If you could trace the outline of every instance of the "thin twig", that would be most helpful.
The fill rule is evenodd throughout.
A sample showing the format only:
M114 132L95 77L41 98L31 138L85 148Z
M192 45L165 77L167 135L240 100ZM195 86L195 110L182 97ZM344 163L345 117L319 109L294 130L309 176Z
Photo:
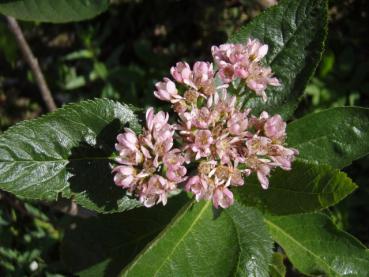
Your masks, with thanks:
M56 110L56 105L46 82L43 74L39 65L37 58L33 55L32 51L29 46L17 21L12 17L6 16L9 26L10 30L12 31L18 44L25 59L29 65L34 76L37 84L39 88L43 99L49 111L53 111Z

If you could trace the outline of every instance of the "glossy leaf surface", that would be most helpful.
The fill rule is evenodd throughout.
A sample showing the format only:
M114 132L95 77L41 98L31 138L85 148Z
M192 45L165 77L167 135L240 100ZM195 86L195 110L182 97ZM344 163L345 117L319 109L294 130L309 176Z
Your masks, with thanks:
M109 5L109 0L4 0L0 2L0 13L22 20L44 22L62 23L63 22L78 21L92 18L106 10Z
M341 168L351 164L351 162L369 153L369 109L356 107L340 107L326 110L316 113L308 115L289 124L287 130L288 137L287 141L289 145L298 149L300 153L299 158L321 163L325 163L337 168Z
M271 66L277 78L281 81L282 85L278 87L272 87L267 90L268 100L265 104L261 99L255 97L246 101L246 106L253 109L253 113L258 114L262 111L265 110L273 114L277 113L281 114L286 118L292 115L296 107L308 81L315 70L321 58L326 35L327 15L327 1L323 0L308 0L304 1L288 0L278 2L279 4L267 10L253 20L230 39L231 42L236 42L241 43L246 42L249 37L257 38L264 43L269 45L269 51L266 57L266 64Z
M135 259L132 263L123 270L121 276L227 276L231 275L246 276L268 276L268 264L271 257L272 242L268 235L260 213L256 210L244 207L237 203L226 211L212 210L212 203L208 201L195 204L190 202L154 241L147 246Z
M266 190L262 189L257 179L253 176L246 178L244 186L234 190L236 198L245 205L250 206L255 206L268 213L281 215L283 214L304 213L323 209L328 207L337 203L351 193L357 187L345 173L325 165L317 165L300 161L295 161L292 166L292 171L277 170L271 174L270 181L270 187Z
M112 155L117 134L126 126L139 130L140 126L135 116L128 106L104 99L85 101L78 104L72 104L47 115L31 121L24 121L12 127L0 136L0 188L26 198L52 201L61 196L74 199L84 207L101 212L109 212L126 210L138 206L138 202L126 196L124 191L114 185L110 165Z
M356 239L349 234L339 230L327 216L322 214L305 214L303 215L298 215L275 217L267 217L265 221L268 225L273 238L282 246L293 265L302 273L309 275L346 276L352 277L357 276L369 276L369 250Z

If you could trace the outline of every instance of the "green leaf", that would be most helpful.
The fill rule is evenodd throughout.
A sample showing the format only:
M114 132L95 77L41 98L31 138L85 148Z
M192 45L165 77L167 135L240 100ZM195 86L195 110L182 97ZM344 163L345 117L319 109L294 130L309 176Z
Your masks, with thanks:
M273 238L282 246L290 260L296 268L304 274L313 275L325 274L329 276L341 276L350 277L363 276L361 277L369 276L369 250L355 238L349 234L339 230L327 216L322 214L304 214L302 215L297 215L274 217L268 217L264 220L268 225Z
M92 18L108 9L109 4L109 0L6 0L0 2L0 12L5 15L14 17L21 20L44 22L60 23L74 21L78 21Z
M68 198L73 198L78 203L87 208L101 212L108 212L121 211L137 207L139 203L125 195L125 191L115 186L111 172L110 162L117 134L122 130L123 126L129 126L139 132L140 127L135 115L127 106L105 99L100 99L68 105L55 112L31 121L24 121L12 127L0 136L0 188L22 197L49 201L57 199L59 195Z
M185 203L190 201L184 193L170 199L167 206L159 205L149 209L143 207L123 213L106 215L100 215L97 217L86 219L79 219L73 223L74 228L68 229L64 237L61 248L61 258L71 272L78 273L78 276L100 276L117 276L123 267L129 263L144 246L157 236L162 229L168 224L171 219Z
M308 81L314 72L321 58L327 30L327 0L310 0L302 1L290 0L280 1L279 4L267 10L253 20L232 37L230 41L239 43L246 42L249 37L257 38L263 42L269 45L269 51L266 57L266 64L272 67L276 77L281 81L282 85L279 87L272 87L267 90L268 99L267 103L263 103L261 99L255 97L248 100L245 105L253 109L253 113L258 114L265 109L272 114L278 113L286 118L293 114L296 107Z
M284 259L284 255L280 253L276 252L274 252L272 257L272 261L269 267L270 271L270 277L285 277L286 275L286 268L283 261Z
M192 202L187 205L153 242L146 247L136 258L133 262L122 271L122 276L227 276L231 275L244 276L268 276L268 264L271 257L272 242L263 223L261 214L257 210L244 207L237 203L225 211L213 211L210 201L196 204Z
M256 206L265 212L278 215L309 212L324 209L339 202L354 190L356 186L346 174L330 167L326 165L318 165L297 160L293 163L291 171L277 170L271 174L270 181L270 187L265 191L254 176L245 179L245 186L234 190L236 199L245 205L250 206Z
M300 151L299 158L321 163L325 163L337 168L342 168L348 165L353 161L369 153L369 109L356 107L340 107L326 110L313 114L308 115L289 124L287 130L288 138L287 143Z

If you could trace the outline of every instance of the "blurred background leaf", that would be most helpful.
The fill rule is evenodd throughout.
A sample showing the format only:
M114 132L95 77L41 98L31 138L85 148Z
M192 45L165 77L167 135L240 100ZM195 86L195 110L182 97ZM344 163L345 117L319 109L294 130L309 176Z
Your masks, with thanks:
M40 22L47 22L60 23L74 21L78 21L92 18L104 11L108 8L109 2L108 0L101 0L97 1L93 0L55 0L51 1L47 0L2 0L0 3L0 13L9 16L15 17L16 19Z

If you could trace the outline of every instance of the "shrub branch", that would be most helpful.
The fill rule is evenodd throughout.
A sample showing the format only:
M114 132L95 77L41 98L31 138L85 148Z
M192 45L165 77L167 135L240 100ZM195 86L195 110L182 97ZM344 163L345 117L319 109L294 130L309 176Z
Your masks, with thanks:
M11 31L14 35L18 45L26 61L29 65L34 76L37 84L39 88L43 99L49 111L53 111L56 110L56 105L53 98L40 67L37 58L33 54L31 49L25 38L21 29L18 23L15 18L7 16L7 20Z

